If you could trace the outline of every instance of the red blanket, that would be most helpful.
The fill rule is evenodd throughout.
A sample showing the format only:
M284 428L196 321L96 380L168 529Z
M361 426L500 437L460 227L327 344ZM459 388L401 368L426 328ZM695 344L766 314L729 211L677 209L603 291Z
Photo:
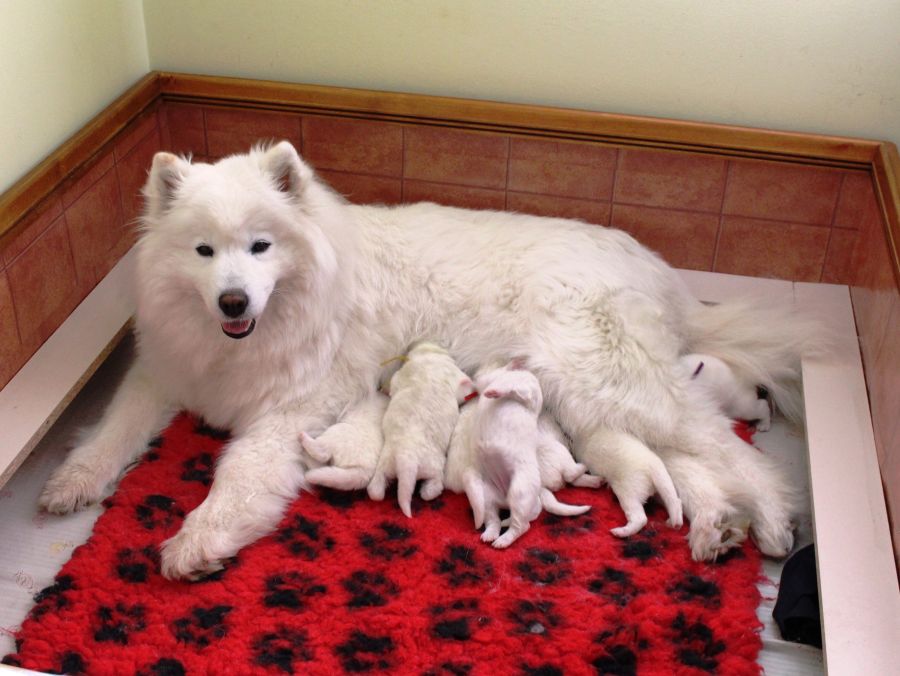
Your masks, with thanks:
M759 626L755 615L760 556L749 543L711 565L691 561L684 530L668 529L663 511L648 505L650 521L639 535L620 541L607 531L625 520L609 490L566 489L560 499L594 506L588 514L570 519L543 514L509 550L497 551L479 541L464 497L446 493L432 503L415 502L415 519L405 519L392 499L372 503L361 493L322 492L297 498L276 533L246 548L221 572L199 583L169 582L159 575L158 545L178 530L184 515L205 498L214 462L226 436L185 415L178 418L122 482L86 544L78 548L51 585L36 596L36 604L18 635L18 650L3 661L39 670L71 673L147 675L289 673L320 674L368 673L464 675L533 674L758 674Z

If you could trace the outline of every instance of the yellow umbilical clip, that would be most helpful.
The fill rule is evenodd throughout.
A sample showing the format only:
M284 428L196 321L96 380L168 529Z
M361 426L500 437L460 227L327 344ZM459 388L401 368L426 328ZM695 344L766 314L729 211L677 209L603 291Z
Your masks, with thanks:
M380 363L379 366L382 367L386 366L394 362L399 360L404 362L408 360L408 357L405 355L399 355L386 360Z

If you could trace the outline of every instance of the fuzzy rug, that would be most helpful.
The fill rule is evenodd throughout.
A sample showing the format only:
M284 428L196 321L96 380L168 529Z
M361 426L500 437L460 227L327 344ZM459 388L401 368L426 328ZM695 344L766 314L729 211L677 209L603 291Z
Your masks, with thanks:
M184 515L202 501L211 482L213 463L227 435L182 414L124 478L86 544L78 548L50 587L41 591L18 636L17 651L3 662L50 672L141 675L292 673L315 674L374 673L462 676L521 674L756 674L760 637L756 614L761 558L750 543L711 565L692 562L685 539L687 527L677 532L665 526L663 509L651 508L648 527L627 541L615 538L607 531L625 520L609 490L566 489L559 494L565 501L594 505L587 515L565 518L542 514L525 536L504 552L480 543L464 497L447 493L430 503L415 501L415 519L404 519L392 498L377 504L360 493L321 492L296 499L276 533L246 548L220 573L197 583L169 582L158 574L158 544L177 531Z

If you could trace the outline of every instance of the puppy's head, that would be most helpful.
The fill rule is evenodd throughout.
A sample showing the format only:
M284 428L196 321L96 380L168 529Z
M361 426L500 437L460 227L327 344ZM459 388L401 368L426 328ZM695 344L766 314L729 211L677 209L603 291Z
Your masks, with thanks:
M204 313L209 324L218 323L226 337L238 339L251 335L279 290L288 290L300 303L320 300L337 270L335 247L325 222L337 212L340 200L317 182L313 173L288 142L226 158L213 165L197 164L163 151L155 156L144 192L147 207L142 221L139 261L142 302L156 304L156 316L165 315L167 304L194 304L196 313Z

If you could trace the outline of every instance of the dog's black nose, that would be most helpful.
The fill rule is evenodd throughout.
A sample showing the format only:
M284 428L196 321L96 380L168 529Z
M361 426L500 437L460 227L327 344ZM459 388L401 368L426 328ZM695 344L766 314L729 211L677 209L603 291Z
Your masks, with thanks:
M221 294L218 302L221 309L225 315L232 318L236 318L243 314L247 307L249 301L246 293L239 289L228 289Z

